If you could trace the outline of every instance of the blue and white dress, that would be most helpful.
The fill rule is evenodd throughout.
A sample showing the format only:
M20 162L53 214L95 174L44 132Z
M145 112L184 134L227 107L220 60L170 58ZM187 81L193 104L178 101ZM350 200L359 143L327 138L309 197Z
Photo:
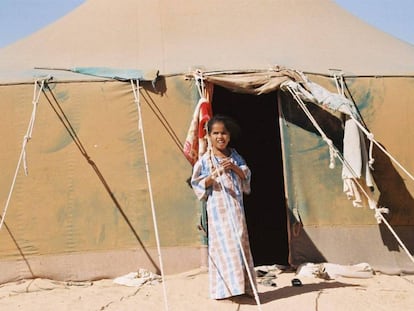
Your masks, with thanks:
M242 247L255 288L256 283L253 260L251 253L243 203L243 193L250 194L250 185L251 173L244 159L239 155L235 149L231 148L230 159L241 168L245 175L246 179L241 179L236 173L231 170L220 175L210 187L205 188L205 179L211 175L212 171L223 159L217 158L210 152L206 152L194 165L191 183L196 196L201 200L207 200L209 272L210 295L211 299L221 299L243 294L252 294L253 292L244 262L240 245Z

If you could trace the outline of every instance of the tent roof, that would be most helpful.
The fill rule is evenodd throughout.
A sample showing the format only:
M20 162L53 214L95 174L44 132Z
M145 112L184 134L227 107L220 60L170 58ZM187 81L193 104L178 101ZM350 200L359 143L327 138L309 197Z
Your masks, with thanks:
M277 65L308 72L329 73L330 68L341 69L345 74L373 75L414 74L414 46L404 42L372 27L346 11L330 0L262 0L253 4L247 0L210 0L201 2L196 0L124 0L120 2L109 0L88 0L78 8L54 23L28 37L0 50L0 82L19 80L33 76L35 67L60 68L89 67L112 67L150 71L159 70L161 75L187 72L198 67L208 71L226 70L264 69ZM67 72L61 77L72 78L71 74Z

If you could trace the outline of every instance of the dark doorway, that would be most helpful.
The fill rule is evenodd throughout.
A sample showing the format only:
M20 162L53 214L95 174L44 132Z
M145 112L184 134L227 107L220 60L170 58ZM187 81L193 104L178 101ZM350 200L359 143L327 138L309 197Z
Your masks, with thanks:
M233 117L241 127L241 138L232 142L237 150L245 159L252 172L251 193L244 198L247 223L255 266L276 264L288 265L288 245L287 222L282 159L278 113L277 92L258 96L235 93L221 87L215 86L212 103L213 114L223 114Z

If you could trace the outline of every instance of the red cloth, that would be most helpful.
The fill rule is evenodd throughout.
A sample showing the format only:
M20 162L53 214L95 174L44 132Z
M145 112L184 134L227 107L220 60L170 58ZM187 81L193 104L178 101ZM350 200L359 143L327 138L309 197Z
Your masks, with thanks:
M194 165L197 160L207 149L207 137L206 124L212 116L212 110L211 103L205 98L200 98L200 99L195 109L191 123L187 135L183 150L184 150L184 154L189 162Z

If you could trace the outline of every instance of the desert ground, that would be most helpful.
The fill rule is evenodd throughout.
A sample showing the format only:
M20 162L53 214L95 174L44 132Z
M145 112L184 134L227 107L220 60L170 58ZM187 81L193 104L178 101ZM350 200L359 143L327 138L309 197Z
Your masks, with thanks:
M135 278L130 276L125 280L145 280L138 283L119 282L127 276L111 279L77 282L60 281L45 279L29 279L0 285L0 309L10 311L14 310L41 311L88 310L100 311L98 310L113 311L144 310L155 311L159 310L184 311L196 310L201 311L265 310L316 311L371 311L414 310L414 275L387 275L372 271L372 276L352 277L337 275L333 278L325 278L300 273L296 270L283 269L270 271L257 275L258 287L255 297L238 296L232 299L212 300L208 298L208 274L205 267L180 274L142 278L135 272ZM291 281L297 279L302 283L295 287Z

